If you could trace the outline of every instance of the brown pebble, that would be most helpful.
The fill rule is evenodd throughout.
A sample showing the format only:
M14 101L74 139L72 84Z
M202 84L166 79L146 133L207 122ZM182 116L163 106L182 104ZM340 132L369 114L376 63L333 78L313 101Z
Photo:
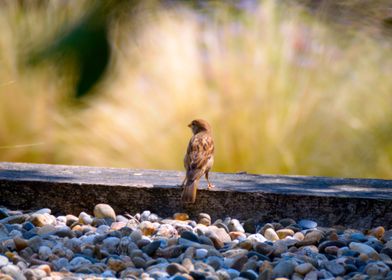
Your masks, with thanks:
M174 219L177 220L184 221L189 220L189 215L185 213L175 213L173 216Z
M315 270L314 266L310 263L302 263L304 264L297 265L295 268L295 272L300 273L298 274L304 275L308 274L310 271Z
M294 235L294 231L291 229L279 229L281 230L277 230L276 232L280 239L283 239L287 237L288 236L292 236Z
M325 251L325 253L332 255L337 255L337 253L339 249L339 247L335 246L329 246L324 249Z
M48 215L40 214L32 214L31 219L31 221L35 226L40 227L41 227L50 223L51 223L51 220Z
M235 258L232 265L231 264L231 268L235 269L239 271L243 270L242 269L242 268L248 260L248 257L245 255L241 255L243 256L239 256Z
M367 254L361 253L360 254L358 257L358 259L364 262L367 262L369 260L369 256Z
M254 245L254 250L259 253L264 255L269 256L274 250L273 246L263 242L259 242Z
M139 226L139 228L144 235L149 236L153 234L156 230L156 229L152 223L148 221L143 221Z
M257 232L259 233L263 235L264 235L266 229L271 228L273 229L274 228L272 224L268 223L267 223Z
M260 267L259 268L259 272L261 273L266 270L268 270L272 271L273 269L273 264L272 266L271 262L267 261L264 261Z
M380 226L379 226L375 228L374 228L370 231L370 235L372 235L376 237L377 239L381 239L383 236L385 232L385 231L384 227Z
M182 265L187 269L190 271L193 271L194 270L194 266L192 262L192 259L188 258L184 258L182 262Z
M0 279L3 280L13 280L13 278L11 276L4 274L0 272Z
M172 246L164 248L165 249L160 248L156 251L156 255L159 257L168 258L175 258L181 255L182 253L183 246L181 245L174 245L176 246Z
M332 241L336 241L339 240L339 237L335 231L334 231L330 233L328 237L328 239Z
M116 272L118 272L124 270L127 266L127 264L121 260L113 258L109 258L108 263L107 261L107 266L112 270Z
M176 274L177 273L184 273L188 274L189 272L190 271L183 266L177 263L172 263L168 265L166 269L167 273L172 276Z
M50 266L46 264L42 265L40 265L39 264L38 269L44 270L47 275L47 276L51 276L50 275L52 271Z
M189 247L185 250L184 254L184 258L194 259L192 258L194 257L196 252L196 248L194 247Z
M28 242L24 239L20 237L16 237L13 239L15 246L16 250L18 251L22 250L28 246Z
M317 230L313 230L313 231L308 232L303 240L298 242L296 245L298 247L310 245L316 245L320 241L323 236L323 234L322 232Z
M79 224L77 224L73 226L72 229L74 231L78 231L82 232L82 226Z
M293 236L294 239L301 241L304 239L304 234L300 232L296 232Z
M242 249L245 249L249 251L250 250L253 248L253 243L249 240L245 240L241 242L236 246Z
M5 254L8 258L12 260L15 256L15 254L9 251L8 250Z
M208 236L213 243L215 248L220 249L224 246L224 244L216 235L210 234L208 235L210 236Z
M211 224L211 218L209 214L204 213L200 213L198 216L198 218L197 222L200 224L202 224L206 226L210 226Z

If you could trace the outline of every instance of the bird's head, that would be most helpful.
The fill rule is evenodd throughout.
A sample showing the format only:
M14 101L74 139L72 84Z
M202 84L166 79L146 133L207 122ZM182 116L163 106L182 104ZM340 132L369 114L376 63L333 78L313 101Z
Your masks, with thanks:
M200 132L207 131L211 131L211 126L205 120L199 119L195 119L197 120L194 120L187 126L190 127L194 135Z

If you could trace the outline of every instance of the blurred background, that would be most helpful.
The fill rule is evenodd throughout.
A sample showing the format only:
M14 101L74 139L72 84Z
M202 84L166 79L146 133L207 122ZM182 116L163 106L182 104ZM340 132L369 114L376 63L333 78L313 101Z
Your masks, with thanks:
M142 1L17 1L0 1L0 137L0 161L68 164L136 168L171 169L183 170L183 158L191 133L187 125L194 118L204 118L212 124L216 145L215 163L213 171L288 174L392 178L392 56L391 41L392 11L390 1L367 1L363 0L341 1Z

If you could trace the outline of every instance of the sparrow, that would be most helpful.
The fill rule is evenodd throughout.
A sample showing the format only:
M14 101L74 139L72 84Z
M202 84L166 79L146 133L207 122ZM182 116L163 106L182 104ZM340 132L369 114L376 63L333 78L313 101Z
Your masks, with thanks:
M189 142L184 159L184 166L186 171L186 175L182 185L183 189L182 196L182 202L187 203L195 203L198 185L200 178L204 175L208 183L208 189L215 187L210 182L208 176L209 172L212 167L214 160L214 142L212 136L212 128L205 120L195 119L187 126L191 128L193 135Z

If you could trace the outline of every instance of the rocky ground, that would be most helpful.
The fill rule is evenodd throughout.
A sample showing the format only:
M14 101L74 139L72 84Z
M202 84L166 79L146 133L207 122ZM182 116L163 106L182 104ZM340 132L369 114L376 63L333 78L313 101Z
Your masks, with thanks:
M307 279L392 279L392 230L385 230L382 226L361 231L337 226L328 228L318 226L316 222L304 219L297 222L289 218L278 221L256 221L252 219L241 221L227 217L212 222L208 213L200 213L196 219L190 219L186 213L177 213L168 218L162 218L148 211L132 216L128 214L117 215L109 205L101 204L95 206L92 216L83 212L77 217L72 215L53 216L50 209L43 209L33 212L23 212L0 208L0 279L145 279L238 279Z

